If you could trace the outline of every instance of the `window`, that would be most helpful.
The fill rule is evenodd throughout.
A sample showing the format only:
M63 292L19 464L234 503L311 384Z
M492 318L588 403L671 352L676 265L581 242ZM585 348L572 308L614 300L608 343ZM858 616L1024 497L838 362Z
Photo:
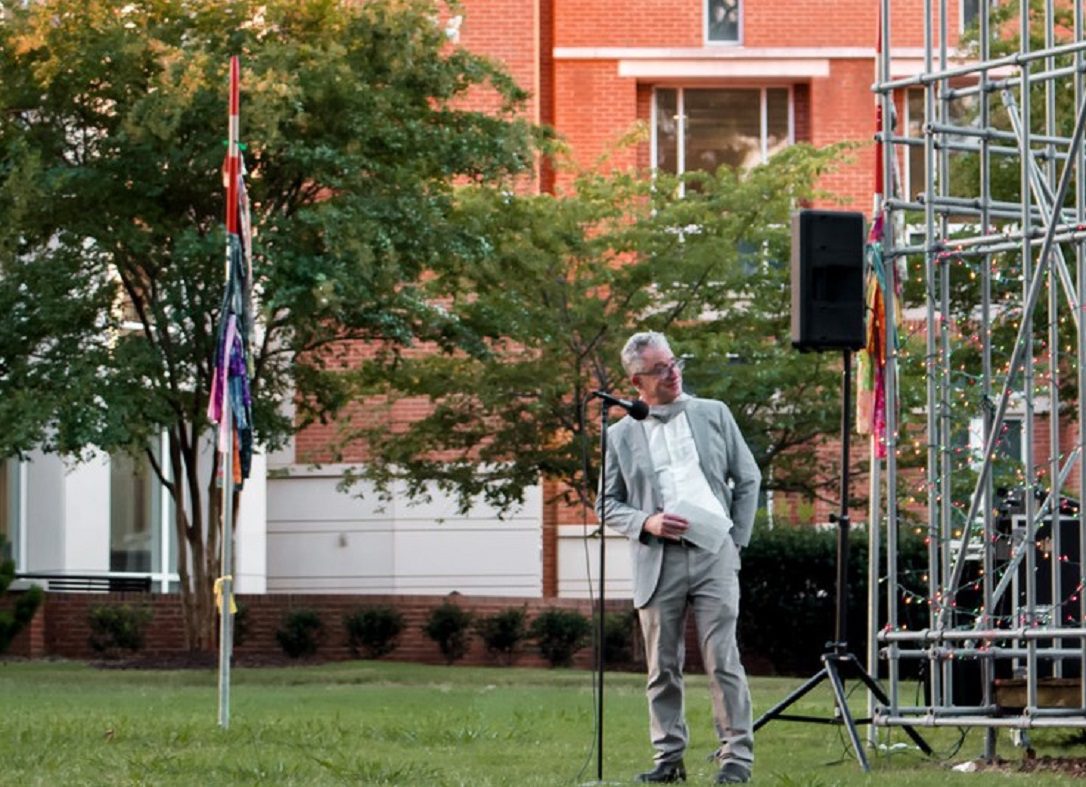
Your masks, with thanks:
M994 451L996 460L1017 464L1025 463L1023 437L1023 418L1014 416L1005 416ZM983 418L971 418L969 426L969 445L973 458L973 465L978 469L983 460L985 440L987 436L984 432Z
M908 164L906 168L906 194L910 200L915 200L919 194L926 190L925 159L925 150L923 145L912 144L907 147ZM923 140L924 112L924 89L912 89L907 91L906 110L906 137Z
M977 24L977 19L979 12L980 0L961 0L961 30L962 32Z
M905 193L910 200L916 200L917 196L927 190L925 163L925 148L923 144L911 144L906 147L907 159ZM925 118L925 92L921 87L907 90L905 105L906 117L905 129L907 137L923 142ZM958 127L977 126L979 109L977 96L965 96L950 99L947 105L947 123ZM951 195L966 196L964 192L960 194L962 184L956 183L952 176L947 192ZM965 141L965 137L948 133L944 139L951 144ZM960 151L950 150L950 158L963 155ZM950 175L954 175L953 163L950 168ZM938 117L939 107L937 102L935 110Z
M161 571L163 519L161 512L162 487L145 453L132 454L121 452L110 455L110 571L150 573Z
M764 162L772 155L790 144L793 137L790 88L731 88L709 89L660 88L655 91L653 133L653 166L663 171L678 174L688 171L713 171L721 165L747 169Z
M706 40L711 43L738 43L740 39L739 31L740 25L740 17L739 0L706 0Z

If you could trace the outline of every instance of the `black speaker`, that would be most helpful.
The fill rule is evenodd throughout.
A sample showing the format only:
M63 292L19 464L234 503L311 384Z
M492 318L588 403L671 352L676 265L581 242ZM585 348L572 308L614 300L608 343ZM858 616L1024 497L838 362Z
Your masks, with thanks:
M803 209L792 216L792 300L791 329L793 346L800 350L859 349L866 345L864 320L865 312L863 275L865 235L863 213Z

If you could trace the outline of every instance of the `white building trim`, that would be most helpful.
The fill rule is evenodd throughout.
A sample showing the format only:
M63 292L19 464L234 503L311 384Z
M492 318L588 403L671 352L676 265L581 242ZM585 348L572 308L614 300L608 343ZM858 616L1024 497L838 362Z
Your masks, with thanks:
M824 59L758 60L733 58L735 59L624 59L618 61L618 73L620 77L643 79L692 79L715 78L772 79L777 78L796 79L825 78L830 75L830 60Z

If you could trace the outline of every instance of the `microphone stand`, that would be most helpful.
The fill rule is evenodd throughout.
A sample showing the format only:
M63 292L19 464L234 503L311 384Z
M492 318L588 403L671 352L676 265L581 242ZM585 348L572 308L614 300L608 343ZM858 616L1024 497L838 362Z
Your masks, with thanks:
M603 782L603 740L604 719L603 712L604 688L605 596L606 488L608 414L610 403L603 400L601 408L601 435L600 439L601 461L601 468L599 532L600 537L599 556L599 614L597 638L597 671L598 675L596 708L597 712L596 726L597 738L597 781Z
M601 454L601 477L599 507L600 512L598 530L600 537L599 562L599 602L597 642L597 716L596 720L597 742L597 780L603 782L603 726L604 677L605 610L606 497L608 411L612 405L621 407L636 420L643 420L649 413L649 408L644 402L637 400L632 402L616 398L602 391L595 391L591 396L602 399L600 448Z

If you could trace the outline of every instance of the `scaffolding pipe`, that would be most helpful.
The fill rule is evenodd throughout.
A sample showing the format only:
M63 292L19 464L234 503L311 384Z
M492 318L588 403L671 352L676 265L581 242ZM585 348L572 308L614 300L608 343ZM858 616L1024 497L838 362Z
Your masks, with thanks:
M957 641L1023 639L1029 641L1054 638L1056 630L1061 638L1086 640L1086 628L1050 628L1030 626L1019 626L1012 628L967 629L969 630L938 628L923 629L914 631L884 631L879 633L878 638L879 642L932 642Z
M875 91L882 92L891 92L911 87L924 87L940 81L973 75L986 71L1025 65L1037 60L1067 54L1074 54L1086 48L1086 42L1079 41L1045 49L1010 54L984 62L973 62L969 64L915 75L909 77L886 81L873 86ZM926 26L930 26L930 1L925 3L926 15ZM926 45L926 55L930 53ZM927 36L925 41L931 41Z
M1086 716L1062 716L1051 717L1039 715L1035 709L1031 714L1012 717L981 717L961 715L945 717L923 716L887 716L875 714L871 722L881 726L940 727L987 727L1017 729L1048 728L1086 728Z
M886 509L886 625L874 638L889 669L888 708L879 709L883 724L986 727L986 753L993 754L996 728L1086 727L1083 710L1037 708L1039 664L1057 678L1073 658L1086 676L1086 505L1077 511L1079 565L1072 578L1062 553L1074 550L1060 530L1062 491L1071 486L1086 496L1086 428L1062 454L1061 410L1068 409L1071 376L1077 390L1077 422L1086 426L1086 326L1078 313L1086 302L1086 191L1082 142L1086 127L1086 47L1082 4L1074 3L1074 23L1057 28L1054 0L1040 0L1035 17L1025 2L1010 23L1019 42L1016 51L992 58L992 46L1009 39L992 25L995 0L980 0L976 60L960 60L949 49L959 9L947 0L923 0L923 72L893 80L891 0L882 0L875 91L885 121L876 132L885 187L876 211L883 223L882 258L888 269L922 258L925 330L922 359L926 399L927 604L927 629L901 630L902 590L898 567L897 462L898 422L888 423L885 486L880 485L881 466L872 461L870 520L875 528L881 499ZM1020 519L1009 534L995 520L996 453L1019 443L1003 439L1011 418L1021 424L1022 456L1013 456ZM901 660L929 663L927 706L906 710L899 703ZM1009 660L1025 677L1024 711L996 707L995 664ZM914 107L909 89L923 89L923 132L893 130L889 122L896 101ZM965 662L981 665L980 694L974 707L955 706L954 682L963 680L957 666ZM1017 321L1013 346L994 347L995 316L1002 313ZM1038 579L1035 542L1048 517L1053 527L1042 566L1052 571L1043 583ZM923 178L906 193L894 192L892 179L899 159ZM952 102L976 98L976 112L961 124L951 116ZM965 464L957 437L975 429L979 452ZM979 369L958 369L959 338L965 339ZM963 615L962 596L980 590L979 609ZM1047 399L1050 424L1035 435L1035 417ZM886 401L897 403L897 378L887 374ZM869 580L878 577L879 557L872 548ZM1007 180L994 181L997 172L1018 176L1017 193ZM1068 95L1070 108L1061 120L1056 98ZM993 111L998 92L1007 113ZM964 378L976 387L957 393ZM1008 263L1022 266L1008 273L999 267ZM1078 692L1086 709L1086 686ZM1073 80L1073 98L1063 86ZM959 294L978 299L959 303ZM1016 540L1008 550L1003 537Z

